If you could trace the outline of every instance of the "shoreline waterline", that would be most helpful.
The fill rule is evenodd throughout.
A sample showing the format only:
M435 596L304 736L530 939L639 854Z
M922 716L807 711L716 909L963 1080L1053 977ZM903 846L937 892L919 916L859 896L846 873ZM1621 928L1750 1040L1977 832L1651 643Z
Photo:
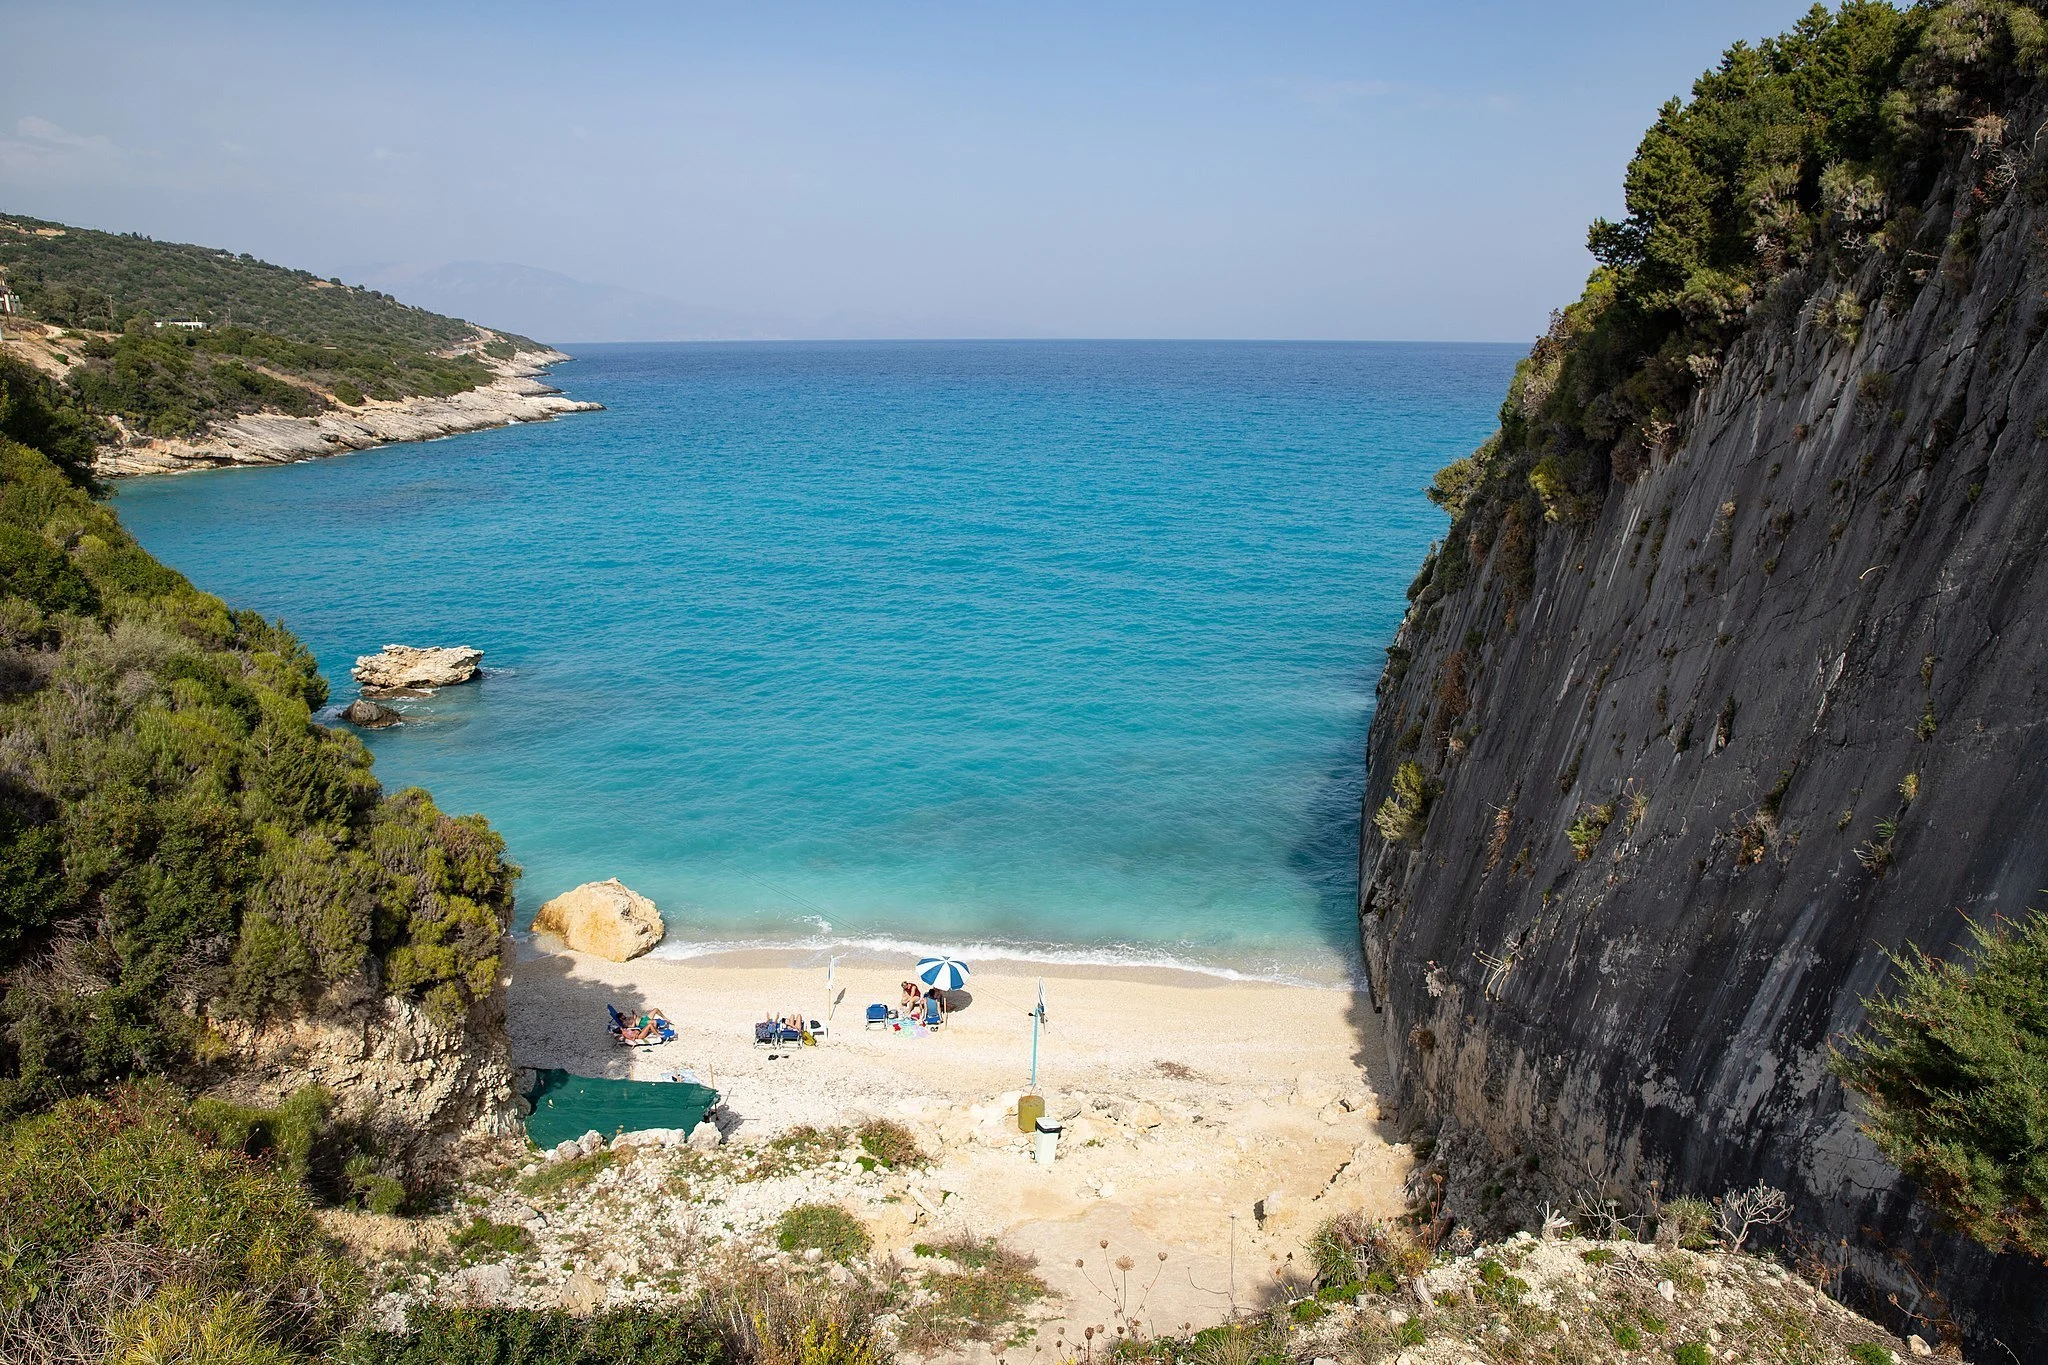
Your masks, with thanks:
M795 939L755 938L732 940L666 938L638 960L709 967L777 967L792 970L824 970L830 960L852 970L907 966L921 956L953 956L975 969L1010 975L1027 972L1073 980L1139 980L1188 986L1267 985L1356 993L1369 990L1361 961L1330 952L1324 972L1220 963L1166 953L1153 946L1126 945L965 943L876 937L831 937ZM534 960L568 951L553 937L522 928L513 934L519 962Z

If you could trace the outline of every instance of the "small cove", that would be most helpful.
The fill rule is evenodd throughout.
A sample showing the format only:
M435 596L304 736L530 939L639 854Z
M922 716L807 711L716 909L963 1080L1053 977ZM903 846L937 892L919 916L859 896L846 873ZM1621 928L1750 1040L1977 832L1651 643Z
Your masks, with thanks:
M608 411L306 464L123 483L117 510L150 551L228 601L281 617L309 644L344 702L351 659L387 642L471 644L486 650L486 679L407 706L414 722L367 737L385 786L427 785L445 810L486 813L525 869L520 916L576 882L617 875L663 906L673 955L719 946L847 941L1102 961L1163 962L1322 981L1347 975L1354 955L1356 803L1373 687L1415 567L1444 520L1420 493L1435 469L1485 438L1520 348L1505 345L1030 342L590 346L555 381Z

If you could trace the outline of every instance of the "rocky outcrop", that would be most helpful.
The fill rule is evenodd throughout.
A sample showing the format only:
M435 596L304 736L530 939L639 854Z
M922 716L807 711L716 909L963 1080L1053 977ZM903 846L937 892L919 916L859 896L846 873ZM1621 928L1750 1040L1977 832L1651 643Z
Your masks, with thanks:
M232 1072L214 1091L243 1102L272 1107L306 1084L321 1084L334 1095L336 1114L357 1120L375 1134L380 1149L416 1172L465 1163L467 1158L496 1151L501 1143L523 1141L524 1129L504 1021L503 988L472 1008L466 1020L445 1023L411 1001L382 995L256 1030L223 1029L234 1055Z
M340 719L361 728L373 729L386 728L400 723L403 718L400 712L365 698L358 698L340 711Z
M533 931L561 939L570 949L621 963L645 953L660 942L666 929L655 903L614 879L584 884L543 904L533 923Z
M367 690L381 692L429 692L440 687L458 685L473 680L480 666L484 652L467 646L447 647L419 647L387 643L379 654L358 657L351 671L354 678Z
M1816 321L1817 301L1787 323L1762 319L1718 361L1667 449L1633 484L1613 484L1593 521L1545 530L1526 597L1511 590L1497 555L1454 592L1423 584L1394 644L1372 727L1359 893L1364 943L1404 1111L1427 1122L1467 1175L1464 1216L1530 1218L1539 1198L1716 1192L1764 1180L1795 1195L1792 1245L1815 1249L1876 1312L1951 1315L1969 1340L2048 1341L2048 1275L2015 1255L1996 1256L1949 1233L1859 1129L1856 1110L1828 1069L1830 1046L1863 1021L1861 1001L1893 981L1888 955L1913 943L1946 957L1968 944L1968 920L2022 913L2048 882L2048 461L2048 308L2041 248L2048 212L2016 192L1989 208L1915 293L1886 299L1874 264L1848 288L1871 303L1858 331ZM1405 763L1428 776L1382 831L1373 823Z
M186 472L227 466L289 463L395 443L425 441L451 435L601 409L599 404L571 399L539 379L547 366L570 358L560 352L521 352L508 362L482 357L501 377L483 386L447 397L418 396L389 402L373 400L307 417L260 413L240 416L193 439L127 440L101 450L94 471L102 477Z

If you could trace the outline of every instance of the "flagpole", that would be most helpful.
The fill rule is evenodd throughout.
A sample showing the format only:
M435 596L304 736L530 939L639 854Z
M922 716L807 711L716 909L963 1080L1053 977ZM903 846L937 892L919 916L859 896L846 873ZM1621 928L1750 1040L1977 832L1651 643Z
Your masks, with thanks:
M1038 997L1036 1007L1032 1013L1033 1025L1030 1082L1030 1089L1035 1092L1038 1084L1039 1035L1045 1015L1043 980L1041 977L1038 981Z

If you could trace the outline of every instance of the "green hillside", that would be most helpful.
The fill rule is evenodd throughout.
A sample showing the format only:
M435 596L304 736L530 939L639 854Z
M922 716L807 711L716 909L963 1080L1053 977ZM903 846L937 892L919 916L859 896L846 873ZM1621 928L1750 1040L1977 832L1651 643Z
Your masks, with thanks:
M327 990L398 992L454 1022L493 990L515 875L498 837L479 817L447 818L418 790L385 795L358 739L312 723L327 691L308 650L280 626L227 606L153 559L74 478L81 432L52 381L0 359L0 736L0 1109L0 1119L140 1074L179 1071L208 1051L209 1020L290 1017Z
M64 382L84 404L153 436L192 436L213 422L258 410L308 416L336 405L463 392L494 377L481 356L505 358L536 343L406 305L384 294L212 248L82 229L20 216L0 215L0 280L19 297L24 317L64 330L60 362L70 365ZM200 329L160 325L171 322L202 322Z

